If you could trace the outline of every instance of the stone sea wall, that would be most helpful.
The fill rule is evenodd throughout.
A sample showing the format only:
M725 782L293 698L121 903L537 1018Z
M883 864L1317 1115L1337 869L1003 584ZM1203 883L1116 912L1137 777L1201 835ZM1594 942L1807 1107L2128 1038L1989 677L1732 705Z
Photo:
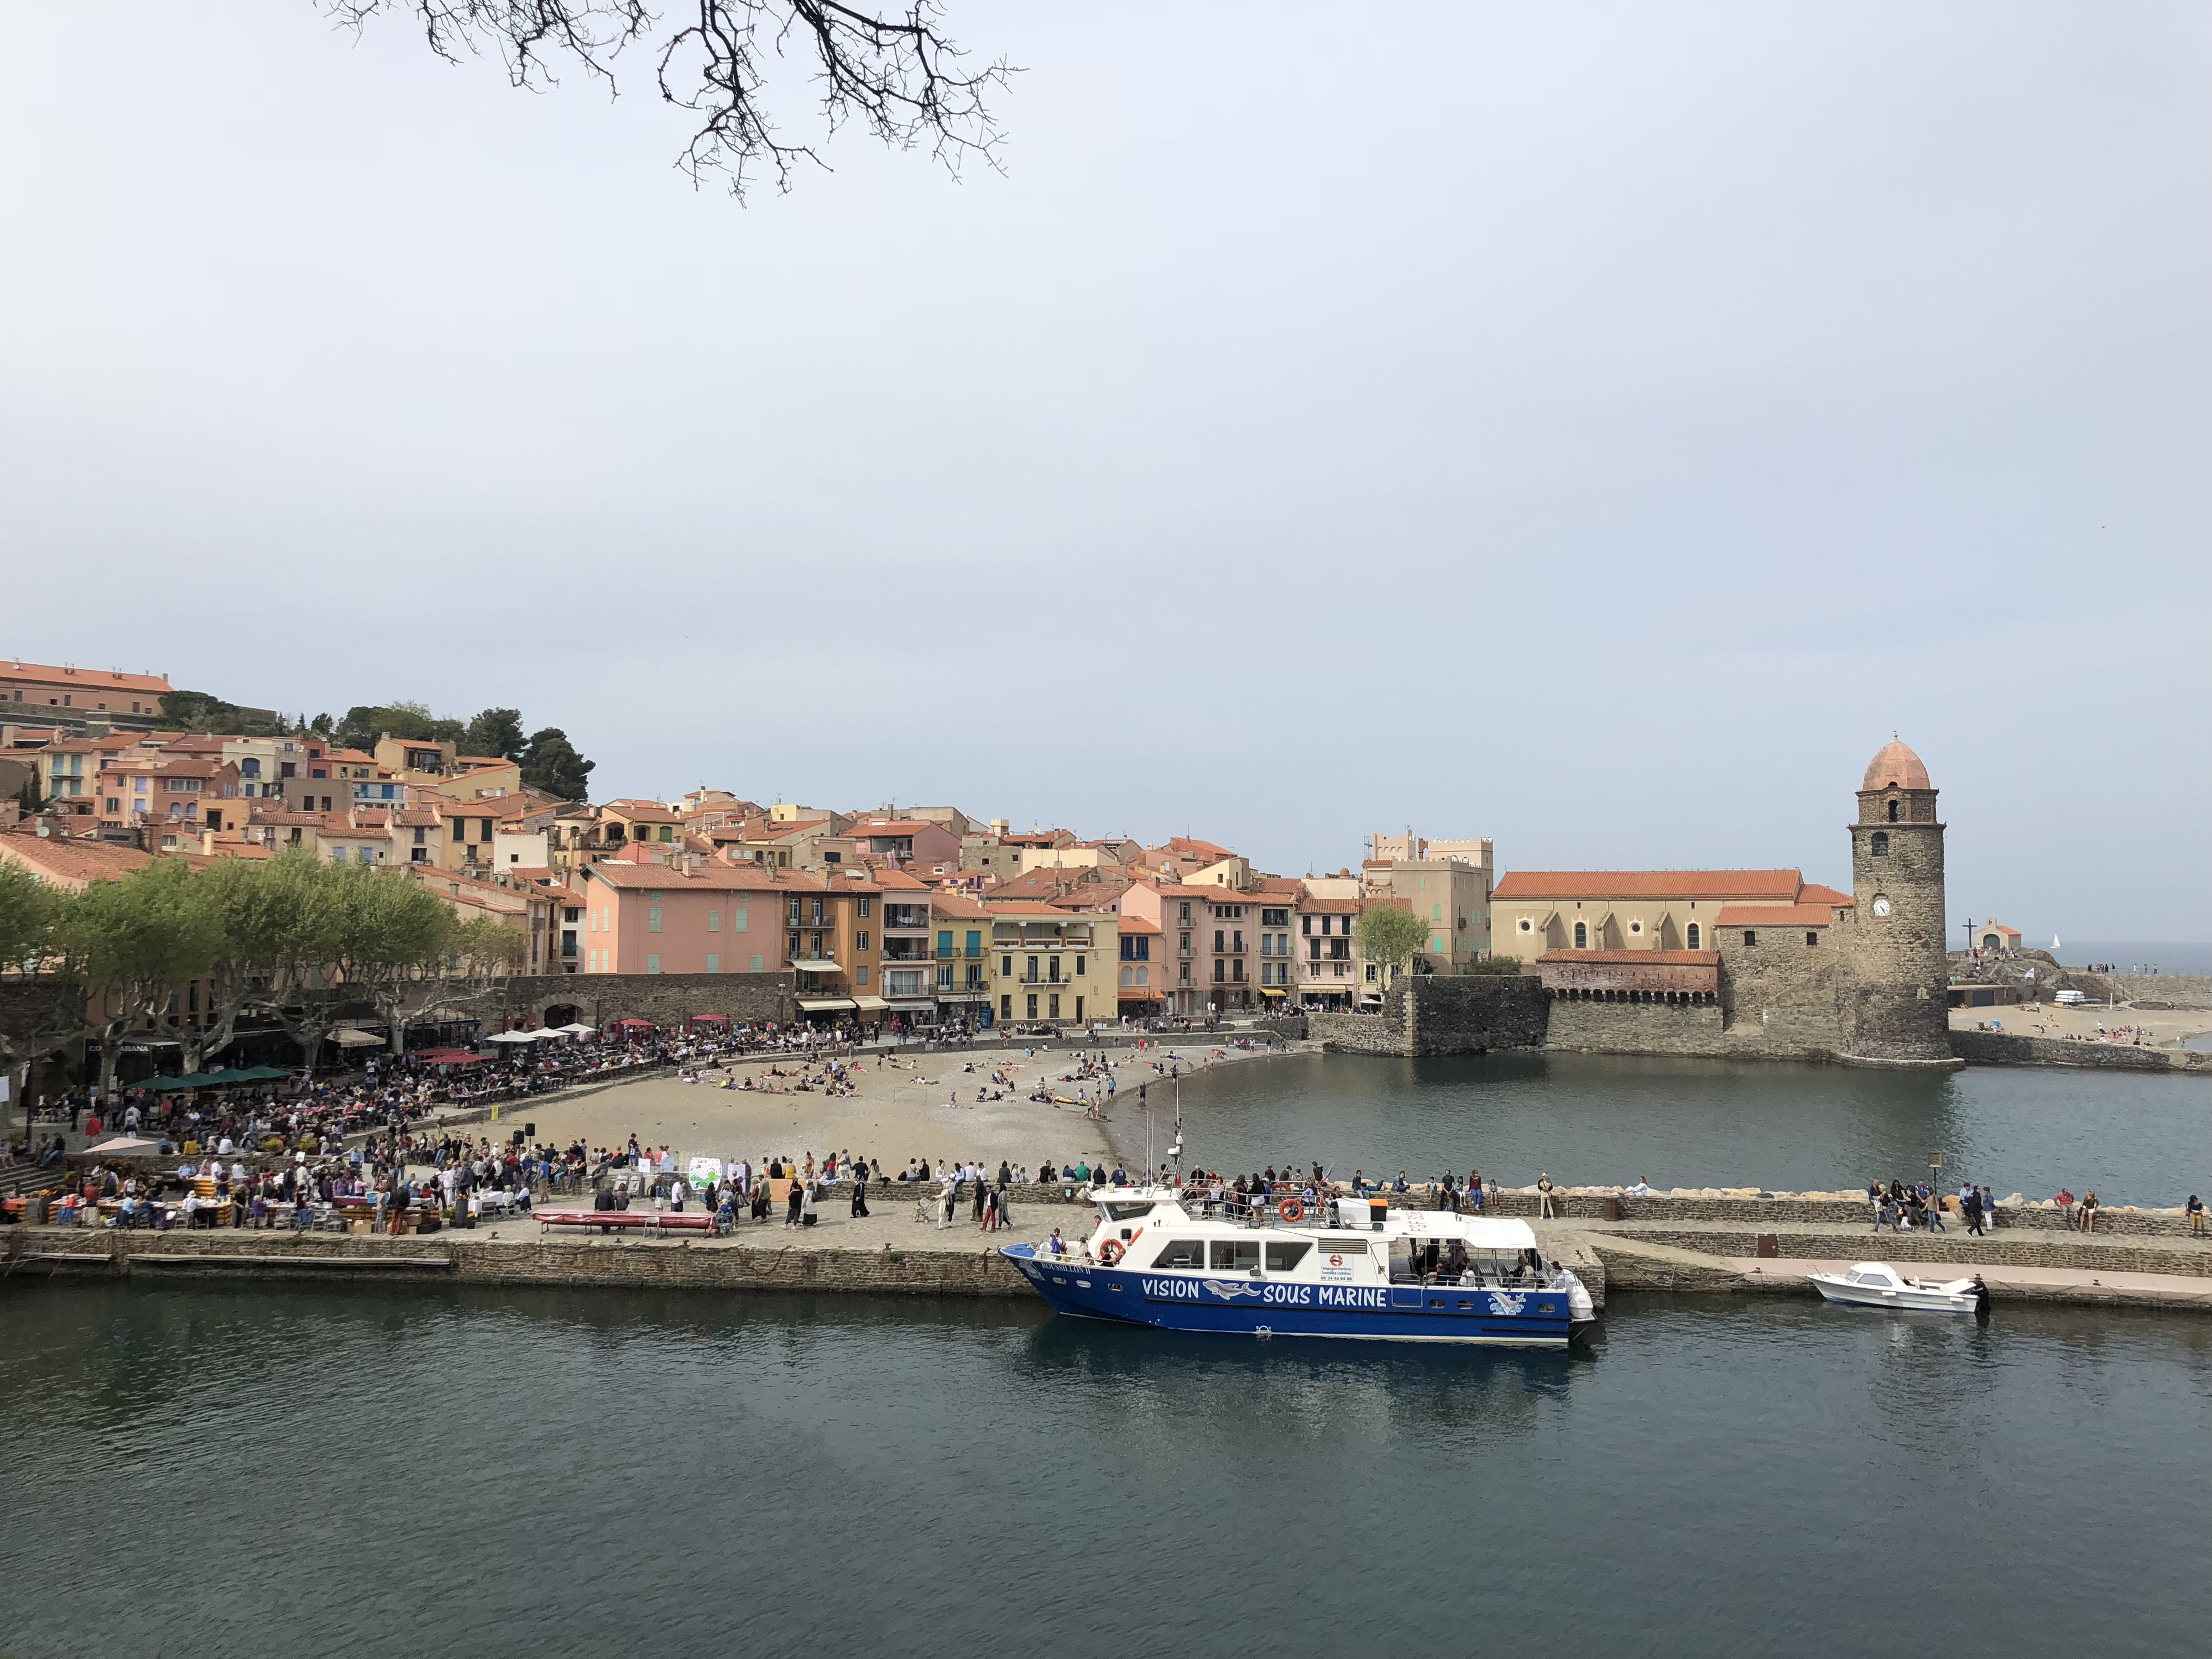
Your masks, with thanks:
M1972 1064L2025 1065L2150 1072L2212 1073L2212 1053L2012 1035L2008 1033L1954 1030L1951 1038L1954 1053Z
M695 1245L690 1241L587 1240L569 1237L496 1241L449 1232L406 1238L242 1231L182 1234L42 1229L13 1231L0 1245L0 1266L8 1271L99 1274L143 1279L239 1274L268 1278L631 1288L912 1293L963 1297L1032 1295L1023 1278L991 1247L881 1250Z
M1624 1242L1656 1244L1722 1257L1755 1257L1762 1237L1774 1242L1779 1260L1876 1259L1893 1263L1948 1263L2212 1277L2212 1252L2177 1241L2171 1244L2102 1244L2065 1232L2023 1231L1973 1237L1954 1224L1946 1234L1868 1232L1863 1243L1831 1233L1794 1233L1784 1228L1733 1232L1711 1230L1669 1233L1661 1229L1640 1229ZM1591 1235L1601 1255L1603 1234Z
M1380 1014L1308 1014L1308 1036L1330 1051L1407 1057L1478 1054L1497 1049L1537 1048L1544 1042L1548 998L1534 975L1422 975L1406 978L1386 994Z

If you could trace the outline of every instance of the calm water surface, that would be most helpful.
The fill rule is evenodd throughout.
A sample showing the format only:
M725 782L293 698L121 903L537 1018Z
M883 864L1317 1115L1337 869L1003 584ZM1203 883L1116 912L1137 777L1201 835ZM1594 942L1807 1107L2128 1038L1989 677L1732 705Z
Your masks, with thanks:
M1049 1318L1039 1309L794 1297L0 1286L0 1467L1 1652L98 1656L650 1652L1138 1654L1584 1652L2019 1655L2069 1642L2111 1652L2197 1652L2212 1612L2212 1322L2177 1316L2003 1310L1986 1326L1769 1302L1618 1297L1590 1353L1523 1357L1174 1336Z
M1504 1053L1468 1059L1409 1060L1348 1055L1302 1055L1224 1066L1182 1084L1187 1158L1232 1170L1321 1160L1337 1176L1411 1173L1417 1177L1476 1168L1509 1185L1527 1185L1545 1171L1566 1184L1632 1183L1640 1176L1659 1187L1753 1185L1784 1190L1832 1189L1925 1172L1929 1152L1942 1152L1947 1175L2035 1197L2094 1187L2105 1202L2177 1206L2191 1192L2212 1194L2212 1078L1982 1066L1927 1076L1838 1066ZM1125 1158L1143 1162L1147 1115L1124 1085L1111 1131ZM1163 1156L1171 1135L1173 1090L1148 1085L1154 1156Z

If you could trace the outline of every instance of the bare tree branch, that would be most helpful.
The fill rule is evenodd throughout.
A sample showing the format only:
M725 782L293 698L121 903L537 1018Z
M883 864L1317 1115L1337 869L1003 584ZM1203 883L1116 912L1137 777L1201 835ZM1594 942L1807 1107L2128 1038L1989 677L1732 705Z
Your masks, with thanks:
M789 190L793 168L800 161L827 167L816 146L852 121L894 149L926 148L956 179L974 159L998 171L1003 136L988 97L1009 88L1015 70L1002 59L971 72L959 47L941 32L934 0L914 0L903 9L882 13L827 0L689 0L683 21L661 47L655 77L664 100L702 118L677 164L697 184L719 173L741 201L757 176L771 174L779 191ZM614 61L624 48L653 37L659 21L643 0L322 0L331 16L358 30L377 15L410 12L432 52L449 62L495 49L514 85L532 89L559 84L553 65L565 57L616 89ZM774 62L800 60L815 88L823 133L805 143L781 137L766 102Z

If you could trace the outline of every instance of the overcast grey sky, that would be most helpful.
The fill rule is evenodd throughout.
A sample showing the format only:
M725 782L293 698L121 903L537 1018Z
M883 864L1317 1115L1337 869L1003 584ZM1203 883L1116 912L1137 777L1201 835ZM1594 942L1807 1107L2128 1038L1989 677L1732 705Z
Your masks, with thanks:
M712 786L842 807L926 800L1091 833L1204 834L1291 873L1356 861L1371 829L1495 836L1503 867L1789 865L1844 883L1850 790L1894 727L1944 789L1954 913L2100 938L2212 939L2207 719L2212 605L2212 12L2200 4L1486 5L1380 15L1353 7L949 7L955 37L1027 70L1002 102L1008 173L959 182L851 134L790 194L741 208L670 169L687 130L635 77L617 103L578 77L544 97L510 91L495 64L445 67L399 22L353 41L301 0L167 6L9 1L0 96L8 351L0 379L0 652L169 673L178 684L307 713L412 696L453 714L512 703L596 757L600 797Z

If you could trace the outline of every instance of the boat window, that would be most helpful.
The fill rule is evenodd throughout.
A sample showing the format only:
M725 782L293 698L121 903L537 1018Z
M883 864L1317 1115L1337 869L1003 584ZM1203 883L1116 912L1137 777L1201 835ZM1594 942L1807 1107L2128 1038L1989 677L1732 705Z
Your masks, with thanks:
M1271 1272L1289 1272L1293 1270L1311 1248L1310 1241L1269 1242L1266 1244L1266 1268Z
M1211 1266L1214 1270L1250 1271L1259 1268L1261 1259L1261 1241L1216 1240L1211 1245Z
M1148 1215L1153 1206L1150 1201L1133 1203L1129 1202L1107 1203L1102 1206L1110 1218L1117 1222L1133 1219Z
M1203 1268L1205 1265L1205 1248L1203 1241L1177 1240L1166 1244L1151 1263L1154 1268Z

